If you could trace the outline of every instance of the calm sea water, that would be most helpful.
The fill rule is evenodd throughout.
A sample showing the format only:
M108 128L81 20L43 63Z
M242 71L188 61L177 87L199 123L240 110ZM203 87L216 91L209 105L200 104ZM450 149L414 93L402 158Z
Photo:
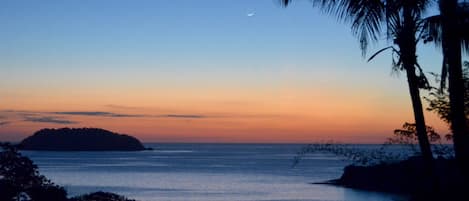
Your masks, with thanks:
M307 155L297 167L292 167L293 158L303 145L271 144L146 144L156 150L136 152L67 152L23 151L39 166L40 172L56 183L66 187L71 196L97 191L106 191L115 192L137 200L146 201L242 201L307 201L314 200L337 201L341 200L354 201L380 201L403 200L405 198L394 195L356 190L328 185L319 185L310 183L339 178L343 169L349 162L330 154L319 153Z

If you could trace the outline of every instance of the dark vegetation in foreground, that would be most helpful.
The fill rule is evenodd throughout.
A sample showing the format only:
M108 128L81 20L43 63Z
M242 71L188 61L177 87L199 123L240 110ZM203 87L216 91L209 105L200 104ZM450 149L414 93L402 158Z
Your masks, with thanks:
M385 144L379 149L365 151L361 149L356 149L347 145L329 143L309 145L299 152L295 160L296 165L304 154L312 152L325 151L341 156L353 161L355 164L345 167L343 175L339 179L326 182L331 184L360 189L378 191L407 194L411 196L413 200L464 201L469 200L467 193L467 187L468 183L466 176L469 169L462 169L461 165L455 156L455 147L447 144L443 144L441 137L432 127L426 126L426 135L431 145L432 160L430 165L424 160L420 151L416 146L419 140L417 133L418 131L416 124L409 123L405 123L401 129L395 129L393 137L389 138ZM442 92L437 88L433 88L430 92L429 96L424 99L429 102L429 106L426 110L434 112L443 120L448 123L451 123L449 94ZM465 62L466 67L464 73L464 81L467 87L465 93L465 115L469 116L469 62ZM392 144L397 144L403 146L396 152L391 152L386 148ZM447 134L444 136L448 141L453 140L453 134ZM436 159L432 158L436 155Z
M458 166L457 162L454 158L451 145L437 144L433 146L433 150L437 150L438 156L433 162L434 174L430 178L424 170L426 164L422 157L417 152L413 152L415 144L400 144L399 150L394 153L389 145L397 138L391 139L379 149L375 149L365 150L353 147L353 145L337 144L330 143L309 145L299 152L295 160L295 164L299 162L304 154L315 152L328 152L342 157L353 162L353 164L345 167L342 175L339 179L327 181L323 183L358 189L374 191L394 193L408 195L411 201L444 201L464 201L468 200L465 182ZM401 151L408 150L407 153Z
M134 201L136 200L126 198L123 196L112 193L107 192L103 192L99 191L99 192L92 193L74 197L68 200L71 201Z
M367 190L406 194L410 195L415 200L435 200L460 201L467 200L467 194L461 172L460 172L455 159L451 159L439 158L434 161L435 173L434 177L428 177L422 169L424 169L424 160L420 157L412 157L402 161L391 163L381 163L377 165L369 166L351 165L346 167L340 179L331 181L332 184L348 187ZM438 186L432 186L435 178ZM433 189L431 192L427 189Z
M29 158L21 155L18 151L17 147L7 143L0 143L0 201L17 201L21 200L26 201L135 201L116 194L103 192L97 192L71 198L68 198L66 190L62 187L55 184L39 173L38 168Z

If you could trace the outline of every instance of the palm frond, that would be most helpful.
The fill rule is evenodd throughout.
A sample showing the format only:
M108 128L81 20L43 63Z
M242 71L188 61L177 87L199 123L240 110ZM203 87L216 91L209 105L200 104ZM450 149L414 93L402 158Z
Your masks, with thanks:
M423 20L422 29L423 34L422 36L425 43L431 42L438 47L442 48L443 34L443 20L441 15L436 15L434 16L428 17ZM457 21L458 27L456 35L458 36L461 44L461 48L463 52L469 55L469 2L459 2L457 11L458 23ZM448 76L447 58L443 55L443 61L442 66L440 88L441 91L446 88L446 80ZM445 4L440 4L440 6L445 6ZM444 7L442 8L439 9L444 9Z
M464 52L469 55L469 2L460 2L458 5L459 26L459 27L458 31L461 38L461 45L463 52Z
M367 49L369 43L378 41L381 31L384 26L383 23L385 20L385 7L384 0L311 0L313 6L321 8L322 11L336 16L341 21L351 24L352 32L354 35L358 37L363 56L365 56ZM291 0L280 0L281 5L287 6L293 1Z
M382 0L341 0L336 3L335 8L332 12L340 19L347 23L351 23L351 28L353 34L359 37L360 47L364 56L366 55L367 48L369 43L378 41L381 32L383 28L383 23L385 20L385 6Z
M457 36L458 34L461 44L462 51L469 55L469 2L459 2L457 11L458 21L458 31ZM422 29L424 33L423 38L424 36L424 42L432 42L438 47L442 47L442 16L438 15L428 17L423 20L424 22L422 26Z
M439 15L434 15L436 16L431 16L424 19L423 22L422 28L423 36L424 43L433 42L437 47L441 47L442 45L442 17Z
M399 32L403 30L403 24L402 17L400 13L400 10L394 10L387 7L386 12L387 10L386 14L387 38L389 40L393 40L393 43L396 43L396 39L397 41L399 34L400 36Z
M287 6L291 3L292 0L279 0L280 4L286 7Z
M388 47L382 49L374 53L367 61L368 62L370 62L372 60L378 55L384 51L388 50L389 49L393 48L392 46L388 46Z

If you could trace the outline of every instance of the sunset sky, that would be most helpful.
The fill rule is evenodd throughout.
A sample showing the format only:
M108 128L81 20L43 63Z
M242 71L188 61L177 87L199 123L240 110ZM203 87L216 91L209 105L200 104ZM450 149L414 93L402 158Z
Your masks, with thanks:
M307 1L301 1L283 9L276 0L205 1L183 0L109 0L31 1L3 0L0 4L0 140L18 141L42 128L79 127L96 127L133 135L146 142L284 142L307 143L325 140L359 143L381 143L404 123L413 121L410 99L404 73L396 74L391 72L391 54L387 51L368 64L362 56L358 42L346 25L312 7ZM421 46L419 50L419 59L426 72L440 72L441 54L432 46ZM427 112L427 123L443 133L447 133L447 126L434 115ZM386 40L371 47L369 55L387 45Z

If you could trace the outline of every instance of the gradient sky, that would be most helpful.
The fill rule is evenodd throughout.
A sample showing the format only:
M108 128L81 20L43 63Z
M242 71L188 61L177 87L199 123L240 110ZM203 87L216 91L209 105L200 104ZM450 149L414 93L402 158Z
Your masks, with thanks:
M150 142L290 142L307 143L323 140L360 143L382 142L406 121L413 122L411 104L404 73L391 74L391 55L388 51L369 63L362 58L358 43L347 26L313 8L309 3L301 1L283 9L275 0L207 0L203 1L185 0L104 0L32 1L2 0L0 7L0 140L17 141L39 129L46 127L98 127L135 136L144 141ZM438 50L429 45L419 49L419 59L426 72L439 72L441 56ZM435 126L439 132L447 133L447 126L434 115L427 112L427 124ZM370 47L370 53L387 45L385 41Z

